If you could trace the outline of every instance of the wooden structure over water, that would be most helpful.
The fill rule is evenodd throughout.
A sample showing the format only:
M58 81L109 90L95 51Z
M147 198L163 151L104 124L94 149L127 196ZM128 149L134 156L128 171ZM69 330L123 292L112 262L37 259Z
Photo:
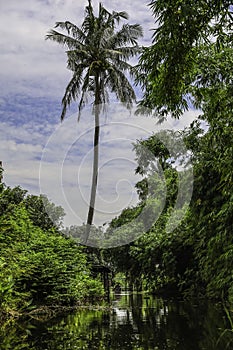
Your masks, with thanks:
M97 274L101 274L102 279L104 287L106 297L109 303L110 301L110 281L109 274L113 273L112 272L111 270L108 266L102 265L93 265L92 268L92 272L97 275Z

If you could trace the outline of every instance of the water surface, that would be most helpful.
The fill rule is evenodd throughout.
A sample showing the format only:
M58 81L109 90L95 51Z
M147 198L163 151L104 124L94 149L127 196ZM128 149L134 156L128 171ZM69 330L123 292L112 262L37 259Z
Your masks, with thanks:
M131 294L132 295L116 295L113 301L111 310L82 310L46 321L32 320L25 322L19 322L12 325L5 324L0 331L0 349L23 350L73 350L77 349L100 350L156 350L220 350L233 349L233 333L229 331L223 333L229 325L221 306L209 303L170 301L151 297L151 296Z

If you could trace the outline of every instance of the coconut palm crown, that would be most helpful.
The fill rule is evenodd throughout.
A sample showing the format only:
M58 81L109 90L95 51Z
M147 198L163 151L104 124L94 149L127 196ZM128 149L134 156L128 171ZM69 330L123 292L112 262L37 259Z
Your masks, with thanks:
M95 117L94 152L92 185L90 205L87 222L87 233L86 242L88 238L93 218L98 172L98 155L99 133L99 120L101 109L104 104L109 102L109 92L114 93L119 101L124 104L127 108L131 108L133 103L136 99L134 90L127 76L129 72L132 76L132 65L127 61L131 58L140 53L140 48L137 42L138 38L142 36L142 27L138 24L131 25L126 23L119 27L120 20L128 20L128 14L125 12L108 12L100 2L97 18L94 13L91 0L89 0L88 5L85 10L85 18L80 28L68 21L55 23L55 28L59 28L62 32L53 29L48 32L46 39L51 40L63 45L66 49L67 59L67 68L73 72L72 77L66 88L62 103L63 108L61 115L61 121L65 117L67 109L73 101L78 101L79 117L82 109L87 101L92 97L93 105L93 110Z

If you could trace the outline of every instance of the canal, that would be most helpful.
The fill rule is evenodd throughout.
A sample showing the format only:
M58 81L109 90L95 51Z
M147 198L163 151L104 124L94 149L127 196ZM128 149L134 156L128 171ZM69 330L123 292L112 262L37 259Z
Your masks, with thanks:
M48 320L34 319L8 324L4 324L0 331L0 350L10 350L73 350L77 349L100 350L156 350L224 350L233 348L233 333L226 329L230 327L228 319L225 314L221 305L204 302L185 302L174 300L167 300L139 294L123 294L114 296L111 308L90 310L85 309Z

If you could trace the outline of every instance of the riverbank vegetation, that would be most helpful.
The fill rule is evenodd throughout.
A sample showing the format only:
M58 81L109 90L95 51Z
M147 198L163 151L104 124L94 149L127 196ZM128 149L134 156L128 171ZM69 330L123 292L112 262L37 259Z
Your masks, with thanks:
M148 191L153 161L145 157L142 146L146 147L156 158L164 173L167 192L165 205L162 213L157 221L141 238L129 245L115 249L108 255L119 272L124 272L131 283L137 285L144 284L150 291L170 295L179 294L183 296L205 297L226 300L233 304L233 183L233 121L232 117L233 103L233 58L232 35L232 4L228 1L175 1L157 0L150 3L151 10L156 20L157 27L154 31L152 46L144 48L138 64L138 82L144 88L144 95L139 108L148 112L148 108L162 122L169 114L174 118L184 118L183 112L194 113L199 110L199 116L190 126L180 134L190 155L190 161L193 166L193 195L184 219L172 232L165 228L171 214L177 192L177 177L179 173L172 166L171 157L156 135L146 140L140 140L135 147L138 163L137 171L143 175L142 181L137 186L140 197L140 204L135 208L125 209L119 217L112 221L111 228L122 227L139 213L145 204L153 200L153 190ZM157 189L162 185L156 184Z
M16 315L24 311L29 311L42 306L75 306L88 300L90 301L103 296L103 288L99 278L93 279L91 275L90 265L87 261L87 256L83 248L72 239L65 236L59 230L60 222L64 213L63 209L49 202L47 197L27 195L26 191L18 187L10 188L1 184L0 197L0 225L1 229L0 242L0 306L2 313Z

